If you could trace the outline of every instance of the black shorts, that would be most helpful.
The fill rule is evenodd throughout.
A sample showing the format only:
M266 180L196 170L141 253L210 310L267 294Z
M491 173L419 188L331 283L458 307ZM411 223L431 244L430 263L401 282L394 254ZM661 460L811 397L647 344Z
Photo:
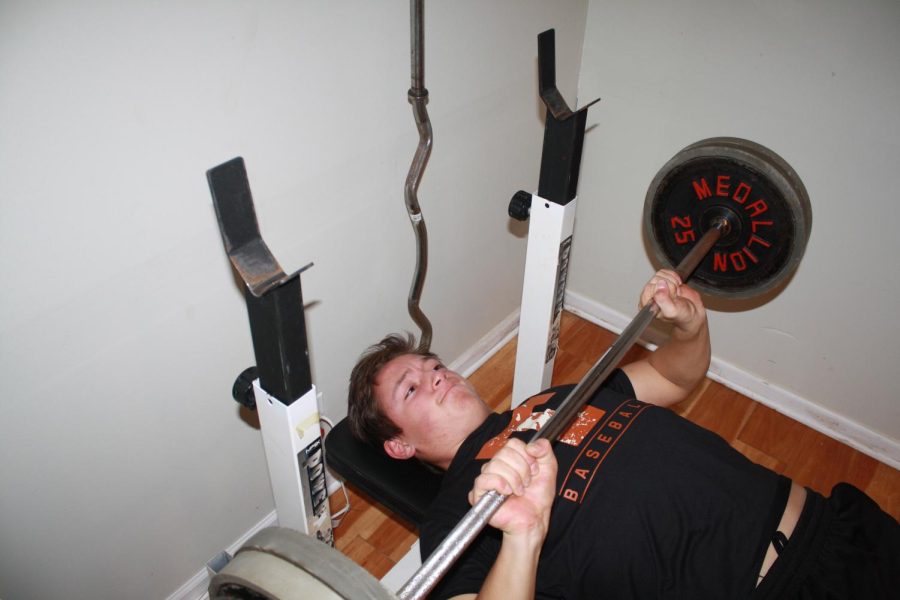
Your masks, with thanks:
M872 499L851 484L841 483L834 487L829 498L808 489L806 503L791 537L774 564L753 595L753 600L792 599L900 599L900 525L894 518L882 511Z

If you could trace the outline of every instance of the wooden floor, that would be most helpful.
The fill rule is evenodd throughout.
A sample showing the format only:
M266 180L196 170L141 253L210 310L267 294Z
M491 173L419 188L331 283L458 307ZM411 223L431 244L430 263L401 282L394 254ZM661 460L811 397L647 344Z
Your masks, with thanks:
M900 519L900 472L770 409L707 378L690 397L672 409L692 421L716 432L749 458L791 478L798 483L827 494L835 483L842 481L850 482L865 491L896 519ZM335 532L336 547L380 580L407 551L418 537L413 527L392 515L374 500L349 486L351 509ZM614 334L568 313L564 313L560 338L560 351L556 359L553 377L554 384L577 382L616 338ZM514 339L469 378L486 402L498 411L509 408L516 348ZM332 513L346 505L341 493L332 496ZM636 346L623 362L628 362L647 352Z

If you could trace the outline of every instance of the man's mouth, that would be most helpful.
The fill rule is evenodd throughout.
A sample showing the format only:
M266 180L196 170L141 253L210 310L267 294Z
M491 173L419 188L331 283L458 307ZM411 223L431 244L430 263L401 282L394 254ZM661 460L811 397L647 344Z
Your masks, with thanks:
M438 402L439 405L443 404L443 403L447 396L458 383L454 383L446 382L449 384L445 389Z

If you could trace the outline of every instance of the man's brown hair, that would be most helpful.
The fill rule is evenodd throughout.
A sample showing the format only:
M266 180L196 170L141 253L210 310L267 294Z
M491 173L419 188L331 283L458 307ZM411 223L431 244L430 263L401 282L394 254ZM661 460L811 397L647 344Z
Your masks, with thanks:
M389 334L378 343L370 347L363 353L351 372L348 397L348 420L351 433L360 440L382 448L383 442L399 435L403 432L393 421L384 414L377 402L374 392L375 381L382 368L393 359L408 354L430 357L436 356L432 353L419 347L412 335L407 333L405 337L398 334Z

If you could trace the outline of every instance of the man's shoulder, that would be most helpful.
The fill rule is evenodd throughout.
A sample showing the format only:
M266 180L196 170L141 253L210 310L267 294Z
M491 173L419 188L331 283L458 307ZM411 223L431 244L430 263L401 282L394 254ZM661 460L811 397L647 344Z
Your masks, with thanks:
M601 385L594 395L594 399L601 396L604 392L612 392L618 395L633 399L635 397L633 385L627 374L621 369L616 369ZM564 384L549 388L533 398L541 398L547 406L560 405L575 389L578 384Z

